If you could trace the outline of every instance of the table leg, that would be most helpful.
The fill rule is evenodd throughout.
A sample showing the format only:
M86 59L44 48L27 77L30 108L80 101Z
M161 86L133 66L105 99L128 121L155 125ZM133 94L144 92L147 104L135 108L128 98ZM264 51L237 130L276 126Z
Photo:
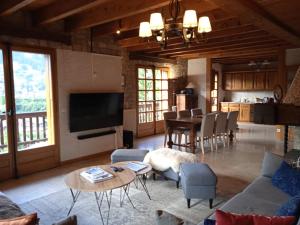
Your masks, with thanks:
M120 202L120 206L122 207L125 197L126 196L134 209L135 209L135 207L132 201L131 202L131 197L130 199L129 194L130 184L127 185L121 188L121 191L123 188L124 194L122 197L122 201Z
M284 156L286 154L288 150L288 146L289 132L289 126L287 125L285 125L284 130Z
M191 152L195 154L195 142L196 130L194 126L192 128L191 126L189 138L190 138L190 144Z
M150 200L151 200L150 194L147 187L146 183L147 179L143 177L145 175L140 175L142 176L137 176L137 178L141 184L145 192Z
M104 221L103 216L101 211L101 207L104 195L104 193L101 193L98 195L95 191L94 193L95 197L99 212L101 219L103 225L105 224ZM102 194L102 197L100 197L101 195Z
M80 191L76 191L75 195L73 191L70 187L70 191L72 196L72 203L70 208L67 214L68 217L71 212L75 204L76 203L79 196L81 192Z
M169 139L167 144L170 149L171 147L171 150L173 145L172 136L173 130L170 126L168 129L168 135Z

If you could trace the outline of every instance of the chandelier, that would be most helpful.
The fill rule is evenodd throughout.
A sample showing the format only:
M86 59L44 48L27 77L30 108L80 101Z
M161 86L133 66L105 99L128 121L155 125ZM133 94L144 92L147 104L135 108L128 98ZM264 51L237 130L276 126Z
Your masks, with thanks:
M193 40L199 41L196 32L200 33L203 37L204 34L212 31L211 23L210 22L209 17L205 16L200 17L198 21L197 16L197 12L194 10L185 10L182 22L179 22L180 5L179 0L170 0L169 10L171 17L168 21L163 19L162 13L155 12L150 15L150 22L141 22L139 28L139 37L143 38L147 38L154 37L156 42L160 44L162 48L166 48L169 37L174 36L181 36L185 44L189 45Z

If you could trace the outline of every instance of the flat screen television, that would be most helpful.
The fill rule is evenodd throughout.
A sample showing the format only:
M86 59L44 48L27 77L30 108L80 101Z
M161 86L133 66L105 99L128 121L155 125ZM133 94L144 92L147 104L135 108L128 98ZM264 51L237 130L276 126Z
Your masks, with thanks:
M70 132L75 132L109 127L123 125L123 111L124 93L70 93L69 110L69 122Z

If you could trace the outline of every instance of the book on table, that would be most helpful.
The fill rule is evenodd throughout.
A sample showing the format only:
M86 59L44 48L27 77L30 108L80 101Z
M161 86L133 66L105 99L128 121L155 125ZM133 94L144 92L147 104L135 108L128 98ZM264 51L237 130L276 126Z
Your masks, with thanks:
M80 175L89 181L93 183L95 183L111 179L112 177L113 179L113 175L111 174L99 167L93 167L81 172Z
M127 164L127 168L130 169L135 172L138 172L148 167L147 166L147 165L141 162L128 162Z

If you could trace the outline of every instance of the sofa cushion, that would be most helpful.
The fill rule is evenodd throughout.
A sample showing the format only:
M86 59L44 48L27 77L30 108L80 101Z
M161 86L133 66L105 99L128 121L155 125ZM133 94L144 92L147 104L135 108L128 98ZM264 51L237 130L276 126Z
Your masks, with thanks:
M282 163L278 170L277 170L272 178L272 184L276 187L287 193L292 196L294 196L300 193L300 171L291 167L288 163L284 162L282 162Z
M2 193L0 191L0 219L8 219L23 216L25 215L19 207L19 206L14 203L9 199Z
M297 196L292 197L278 209L277 214L277 215L282 216L295 216L298 220L300 213L300 195L295 195Z
M149 151L148 150L136 149L117 149L112 153L111 158L112 163L114 163L126 161L143 161L145 157Z
M35 213L32 214L19 217L13 218L2 220L0 220L0 225L38 225L38 221L37 214Z
M227 212L231 212L241 214L255 214L271 216L276 215L277 210L279 209L280 205L263 199L259 198L252 194L242 193L240 193L236 195L223 205L220 209ZM210 219L214 219L214 215L210 217Z
M270 178L262 176L257 178L249 185L249 186L245 188L244 193L255 195L258 198L266 200L272 202L276 204L281 205L287 201L290 197L289 195L283 192L279 189L273 186Z
M272 178L275 173L280 166L283 160L284 159L280 156L270 152L265 152L265 153L262 165L261 175L264 176Z

